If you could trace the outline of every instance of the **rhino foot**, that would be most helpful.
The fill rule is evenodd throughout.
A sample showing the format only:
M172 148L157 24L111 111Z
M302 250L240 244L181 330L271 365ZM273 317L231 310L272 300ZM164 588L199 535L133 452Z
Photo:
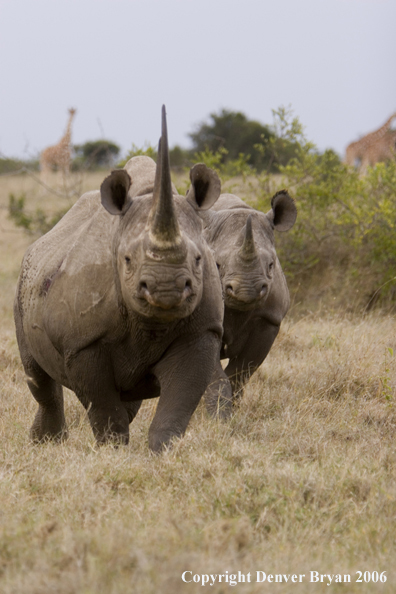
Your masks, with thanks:
M96 439L97 445L105 445L110 444L116 447L123 445L128 445L129 441L129 434L112 432L113 431L108 431L105 433L97 434L95 435Z
M129 442L129 417L127 409L123 406L115 408L110 411L106 411L92 406L88 411L89 420L98 445L101 445L110 443L116 445L127 445Z
M207 411L211 417L215 418L219 418L222 420L228 420L232 416L233 412L233 407L231 399L226 399L219 393L216 398L210 398L205 397L205 402Z
M41 406L40 405L30 431L30 438L35 443L42 443L50 440L59 442L67 439L68 433L63 411L55 410L48 410Z
M159 454L165 450L165 449L171 445L171 441L173 438L182 437L183 433L176 433L169 431L160 432L156 432L150 431L149 434L149 446L150 450L154 453Z
M209 385L204 395L205 402L207 411L212 417L219 418L226 420L231 417L233 410L233 397L231 385L227 378L218 378Z

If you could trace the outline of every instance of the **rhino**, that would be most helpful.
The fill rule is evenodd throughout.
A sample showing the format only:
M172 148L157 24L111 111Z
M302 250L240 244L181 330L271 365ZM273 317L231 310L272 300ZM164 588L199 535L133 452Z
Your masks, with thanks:
M172 438L183 434L211 378L221 345L223 311L222 290L214 258L204 239L199 211L210 208L220 195L220 181L216 173L200 163L190 170L191 187L185 197L180 196L171 181L165 106L162 111L162 128L157 163L145 156L133 157L123 169L113 171L102 183L100 190L84 194L54 228L30 247L24 257L15 297L14 312L18 345L29 388L39 407L29 434L36 443L51 439L60 440L67 436L62 387L71 388L86 409L91 427L98 443L129 443L129 425L137 414L142 400L159 396L156 412L149 429L149 448L156 452L162 450Z
M223 325L224 329L221 351L211 382L205 394L206 406L211 414L227 417L231 414L233 405L242 394L244 386L268 354L280 329L280 325L289 308L290 302L288 287L275 250L274 231L287 231L293 226L297 215L295 203L285 189L274 195L271 201L271 210L265 214L254 209L232 194L222 194L213 209L202 214L205 228L204 236L214 252L223 291L225 308ZM221 359L229 359L224 371L221 365Z

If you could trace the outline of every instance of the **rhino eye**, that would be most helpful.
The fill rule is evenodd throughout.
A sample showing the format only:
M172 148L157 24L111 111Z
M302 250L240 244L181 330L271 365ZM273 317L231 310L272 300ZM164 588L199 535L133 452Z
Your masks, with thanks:
M125 259L126 264L129 266L131 262L131 261L130 257L126 256Z
M199 265L201 260L201 255L197 255L199 256L196 256L196 264Z
M269 265L269 271L272 272L274 267L274 262L271 262Z

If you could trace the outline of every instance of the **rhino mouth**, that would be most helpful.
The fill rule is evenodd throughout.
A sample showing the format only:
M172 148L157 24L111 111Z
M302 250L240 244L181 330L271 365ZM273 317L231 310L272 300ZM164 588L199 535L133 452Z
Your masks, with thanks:
M139 294L139 299L145 301L153 307L165 310L179 309L186 301L191 302L194 296L191 286L186 286L183 291L175 290L154 291L152 294L144 284L140 287Z
M234 309L245 310L250 310L257 306L258 303L265 301L268 295L268 285L265 283L258 287L246 286L248 287L240 287L233 283L228 283L225 288L224 297L225 305Z
M252 300L241 299L226 295L224 301L226 306L230 308L235 309L242 311L248 311L257 307L258 304L265 301L265 297L259 297L250 299Z

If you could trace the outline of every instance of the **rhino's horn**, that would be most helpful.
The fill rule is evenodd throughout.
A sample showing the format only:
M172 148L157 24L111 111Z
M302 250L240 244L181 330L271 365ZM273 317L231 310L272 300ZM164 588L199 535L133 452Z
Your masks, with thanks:
M151 219L150 230L150 239L153 245L160 249L168 249L181 243L181 235L175 211L172 190L169 155L165 105L162 108L162 132L158 150L158 155L153 196L153 205L150 218Z
M247 219L245 229L242 246L239 251L240 257L244 260L252 260L256 258L257 254L254 241L252 222L252 215L249 215Z

